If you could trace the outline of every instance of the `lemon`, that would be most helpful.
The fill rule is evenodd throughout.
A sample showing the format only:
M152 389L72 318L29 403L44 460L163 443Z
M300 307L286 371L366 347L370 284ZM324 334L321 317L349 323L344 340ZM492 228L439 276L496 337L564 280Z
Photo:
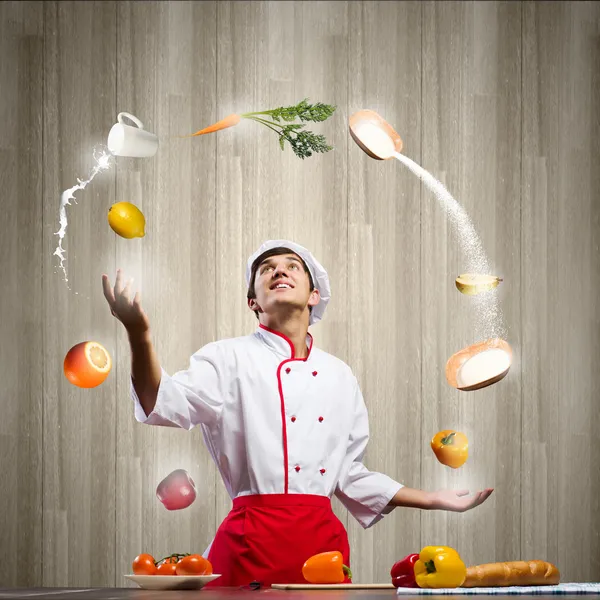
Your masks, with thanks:
M111 206L108 212L108 221L111 228L121 237L129 239L137 237L144 237L145 233L145 218L142 212L134 205L128 202L120 202Z

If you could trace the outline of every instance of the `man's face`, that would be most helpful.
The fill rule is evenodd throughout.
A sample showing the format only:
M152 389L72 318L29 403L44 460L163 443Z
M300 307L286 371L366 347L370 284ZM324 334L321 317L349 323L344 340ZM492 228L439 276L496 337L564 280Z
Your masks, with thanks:
M270 257L261 262L256 272L255 281L255 288L256 298L248 300L248 304L251 309L269 314L294 309L301 310L308 310L308 306L314 306L319 303L320 298L318 290L310 291L310 280L301 260L297 255L291 253Z

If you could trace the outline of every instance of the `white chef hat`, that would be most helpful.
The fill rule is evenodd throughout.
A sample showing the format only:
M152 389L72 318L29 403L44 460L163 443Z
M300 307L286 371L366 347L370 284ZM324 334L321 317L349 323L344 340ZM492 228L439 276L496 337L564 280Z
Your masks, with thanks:
M306 265L311 275L315 288L320 292L320 301L317 305L312 307L309 323L311 325L321 320L331 296L330 284L327 272L324 268L307 249L293 242L286 240L270 240L263 243L253 255L248 258L246 273L246 283L249 288L252 268L253 263L260 255L269 250L274 248L281 247L287 248L302 258Z

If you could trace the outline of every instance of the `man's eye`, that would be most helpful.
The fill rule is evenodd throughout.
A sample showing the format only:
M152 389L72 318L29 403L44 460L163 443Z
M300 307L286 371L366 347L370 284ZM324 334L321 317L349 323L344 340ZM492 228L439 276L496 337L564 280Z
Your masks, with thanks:
M295 263L292 263L290 266L290 268L294 268L297 269L298 267L299 266Z

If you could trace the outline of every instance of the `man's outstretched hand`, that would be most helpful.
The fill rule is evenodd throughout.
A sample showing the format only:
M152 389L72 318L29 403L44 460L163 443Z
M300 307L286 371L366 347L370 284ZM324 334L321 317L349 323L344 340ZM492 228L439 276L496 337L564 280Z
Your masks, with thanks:
M148 318L141 305L140 293L137 291L132 301L130 298L132 279L130 279L124 287L122 270L118 268L114 289L112 288L107 275L103 273L102 282L104 295L110 307L112 315L122 322L130 336L135 336L139 337L145 334L149 331L150 326Z
M411 507L429 510L444 510L458 512L463 512L471 509L483 503L490 495L494 489L488 488L469 496L470 491L465 489L459 490L439 490L435 492L430 492L403 486L396 493L389 503L389 506L400 507Z
M432 493L432 504L431 508L434 510L443 510L457 512L464 512L473 508L483 503L493 492L493 488L487 488L472 495L469 495L469 490L440 490Z

